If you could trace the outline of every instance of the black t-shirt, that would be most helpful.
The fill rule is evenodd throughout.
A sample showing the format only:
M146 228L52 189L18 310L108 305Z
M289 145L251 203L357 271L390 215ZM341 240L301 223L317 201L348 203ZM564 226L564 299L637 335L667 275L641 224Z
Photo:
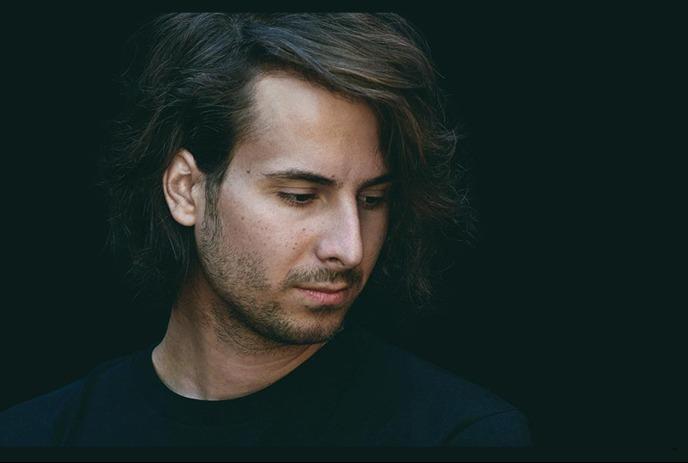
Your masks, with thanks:
M462 446L483 447L530 445L529 432L524 416L510 404L481 388L379 339L356 326L347 326L342 332L291 373L264 389L238 399L209 401L186 398L169 390L156 375L151 358L152 346L140 352L105 363L81 380L0 413L0 446L367 446Z

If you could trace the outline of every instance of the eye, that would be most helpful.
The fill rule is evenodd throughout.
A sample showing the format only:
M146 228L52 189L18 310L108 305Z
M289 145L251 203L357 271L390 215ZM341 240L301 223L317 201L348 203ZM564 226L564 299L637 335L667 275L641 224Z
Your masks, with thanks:
M378 196L364 195L360 197L361 203L365 209L375 209L385 204L387 200L387 195Z
M308 193L296 193L282 192L278 192L278 196L288 204L292 206L298 207L302 207L307 205L315 199L316 195Z

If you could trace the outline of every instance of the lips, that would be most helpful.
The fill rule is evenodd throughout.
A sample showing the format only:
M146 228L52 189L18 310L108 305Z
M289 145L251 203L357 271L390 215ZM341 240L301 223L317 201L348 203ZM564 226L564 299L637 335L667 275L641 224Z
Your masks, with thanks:
M346 300L349 286L331 287L298 287L296 288L303 296L312 301L322 305L333 305L340 304Z
M328 293L335 293L341 291L342 291L348 288L348 286L340 286L338 287L299 287L299 289Z

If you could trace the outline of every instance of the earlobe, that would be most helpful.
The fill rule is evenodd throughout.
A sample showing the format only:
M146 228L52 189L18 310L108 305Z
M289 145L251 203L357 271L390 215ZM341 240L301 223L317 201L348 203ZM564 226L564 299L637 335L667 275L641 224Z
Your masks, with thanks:
M185 149L181 149L174 157L163 174L163 187L164 195L172 216L180 225L191 226L195 225L199 209L198 201L200 200L194 192L199 188L193 188L203 181L203 176L197 167L193 155Z

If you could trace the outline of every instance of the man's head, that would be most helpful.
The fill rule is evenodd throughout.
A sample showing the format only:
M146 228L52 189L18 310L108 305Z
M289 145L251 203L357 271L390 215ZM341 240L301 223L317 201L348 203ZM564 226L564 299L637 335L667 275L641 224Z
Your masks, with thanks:
M136 37L136 56L125 76L127 106L117 125L116 141L103 171L111 205L111 243L132 261L130 275L138 287L173 299L196 271L202 271L215 292L240 306L260 306L260 310L237 314L250 323L266 326L259 318L277 320L270 329L286 337L321 338L336 325L372 273L379 255L378 271L417 297L429 295L428 266L439 225L457 217L457 198L451 161L456 138L445 126L435 75L421 39L402 18L392 14L168 14L155 20ZM301 287L350 287L344 295L327 298L297 289ZM322 323L301 319L297 307L307 307Z
M221 320L227 313L267 339L285 344L311 344L325 341L337 332L349 307L371 274L386 235L388 220L387 196L390 185L387 169L380 153L377 120L370 108L362 102L350 100L288 73L272 72L259 76L253 86L253 132L233 147L232 158L213 202L207 202L204 185L205 175L197 167L192 153L181 149L162 176L165 197L173 218L182 226L193 227L199 265L191 276L195 288L205 287L204 293L218 295L210 299Z

